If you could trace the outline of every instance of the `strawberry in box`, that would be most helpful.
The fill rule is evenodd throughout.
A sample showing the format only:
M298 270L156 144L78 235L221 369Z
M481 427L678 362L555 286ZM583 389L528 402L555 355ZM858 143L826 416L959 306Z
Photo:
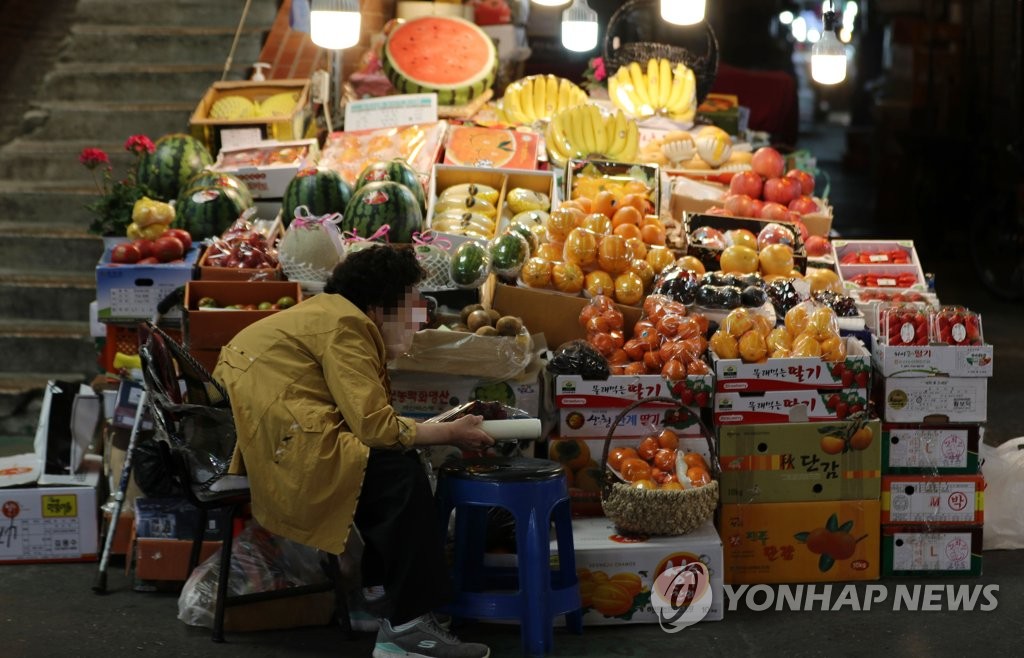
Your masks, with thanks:
M981 319L978 314L961 306L947 306L940 309L934 316L934 335L939 342L949 345L982 345Z

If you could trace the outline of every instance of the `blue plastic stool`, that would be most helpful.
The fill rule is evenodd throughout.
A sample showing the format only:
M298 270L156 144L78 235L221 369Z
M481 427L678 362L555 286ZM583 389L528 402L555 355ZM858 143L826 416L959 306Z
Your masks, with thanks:
M447 528L452 510L456 510L453 580L454 600L446 609L453 617L476 619L515 619L520 621L523 652L532 656L552 650L554 617L565 614L568 629L578 634L582 633L581 601L576 570L567 482L563 468L554 461L527 458L485 457L448 462L439 469L438 504L442 528ZM485 566L483 561L488 511L492 507L504 508L514 516L518 567L511 569ZM558 567L552 570L549 531L552 520L556 530Z

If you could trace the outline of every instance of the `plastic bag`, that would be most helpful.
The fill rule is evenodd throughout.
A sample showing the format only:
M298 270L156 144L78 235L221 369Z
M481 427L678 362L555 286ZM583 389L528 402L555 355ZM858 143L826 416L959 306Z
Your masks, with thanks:
M606 380L611 374L608 362L594 347L584 340L572 340L559 347L546 366L549 372L556 375L579 375L586 379Z
M229 576L228 595L234 596L323 583L329 580L322 566L320 553L315 549L275 535L253 522L234 539L232 550L231 572ZM220 554L218 551L197 567L186 582L178 600L178 618L187 624L195 626L213 627Z
M996 448L983 443L979 446L986 482L985 509L984 550L1010 550L1024 548L1024 508L1019 504L1024 497L1024 437L1008 440Z
M325 283L330 276L335 266L345 258L346 248L338 224L342 218L339 214L333 214L316 217L312 216L306 206L299 206L295 212L295 217L286 230L278 247L278 258L287 279L300 282Z

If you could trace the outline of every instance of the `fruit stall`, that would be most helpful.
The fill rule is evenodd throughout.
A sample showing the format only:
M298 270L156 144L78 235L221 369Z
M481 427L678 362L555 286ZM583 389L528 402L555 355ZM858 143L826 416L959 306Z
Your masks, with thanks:
M575 518L573 527L585 624L658 623L650 602L659 573L700 561L710 575L709 621L723 618L723 585L867 581L895 576L978 575L981 567L984 481L977 458L994 358L977 313L936 296L912 240L853 240L835 234L827 191L813 167L730 118L747 99L707 96L708 67L670 55L625 60L595 89L549 73L526 76L497 88L498 53L486 29L461 17L431 15L390 22L357 73L385 92L362 98L346 87L347 116L364 115L358 129L325 129L307 81L283 80L214 84L199 102L187 132L162 136L141 162L138 176L151 193L133 206L132 225L97 265L97 313L109 342L151 316L167 293L184 286L182 310L164 317L199 361L212 370L221 347L246 325L320 294L331 269L349 254L382 243L413 249L426 274L421 291L430 300L428 324L390 365L392 404L399 413L425 420L471 400L499 402L542 421L543 439L501 445L563 465ZM636 490L646 504L686 505L694 489L716 487L714 512L697 528L678 533L647 531L606 513L608 481ZM105 370L118 379L115 355L133 353L130 340L102 350Z

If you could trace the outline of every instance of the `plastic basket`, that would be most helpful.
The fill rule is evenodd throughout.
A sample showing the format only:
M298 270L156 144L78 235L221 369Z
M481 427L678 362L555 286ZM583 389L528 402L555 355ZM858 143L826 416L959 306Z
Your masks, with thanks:
M111 323L106 323L106 335L98 358L99 364L105 372L116 372L114 361L117 353L133 356L139 354L139 338L138 325L123 325ZM162 327L166 333L176 340L180 342L182 337L181 329Z
M635 62L645 64L651 58L665 58L674 64L683 63L695 72L698 105L706 98L712 87L717 75L719 56L718 42L714 30L707 21L693 26L677 26L669 24L660 18L659 0L629 0L613 14L607 26L603 50L605 68L611 75L622 66Z
M692 410L685 406L678 406L681 412L695 418L709 447L711 482L700 487L681 490L652 490L638 489L622 482L607 466L610 443L620 422L639 406L656 402L664 402L679 405L679 400L667 397L649 397L637 401L622 410L612 423L605 440L601 463L603 474L601 498L602 509L619 531L630 534L679 536L687 534L705 524L713 515L719 504L719 479L721 471L713 434Z

